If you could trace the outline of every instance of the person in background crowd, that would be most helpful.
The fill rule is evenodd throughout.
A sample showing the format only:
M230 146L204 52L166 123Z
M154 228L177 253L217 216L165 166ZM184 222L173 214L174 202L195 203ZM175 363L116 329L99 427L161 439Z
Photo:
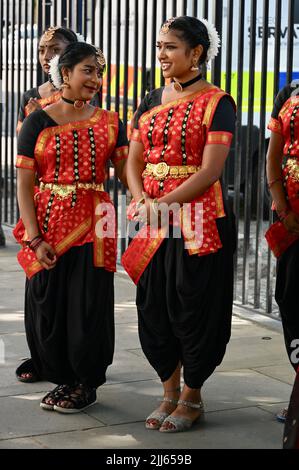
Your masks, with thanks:
M56 55L61 55L67 46L67 45L78 41L80 37L74 32L72 30L57 26L49 27L42 35L39 42L38 51L38 58L43 71L48 76L48 80L39 87L35 87L24 92L21 99L17 128L17 132L19 132L25 118L33 111L37 109L41 109L52 103L57 102L60 98L60 90L57 90L53 83L49 74L49 63L52 57Z
M267 157L267 174L268 184L273 200L273 204L278 218L266 233L266 238L270 247L277 258L277 267L275 297L280 311L287 353L292 366L296 372L298 365L293 354L295 346L294 341L299 339L299 318L297 304L297 279L299 263L299 152L299 81L294 81L282 89L276 97L270 122L267 128L271 129L271 134ZM285 422L288 410L284 408L277 416L278 421Z

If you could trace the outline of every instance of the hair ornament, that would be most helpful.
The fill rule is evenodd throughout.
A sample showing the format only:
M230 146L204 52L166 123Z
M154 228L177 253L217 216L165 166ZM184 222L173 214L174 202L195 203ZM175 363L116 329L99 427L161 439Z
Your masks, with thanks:
M77 37L78 42L85 42L85 39L83 35L79 33L75 33Z
M104 70L106 66L106 62L105 57L103 53L100 48L96 48L97 52L96 56L97 62L99 66L102 70Z
M178 17L171 17L171 18L164 22L164 23L161 28L160 33L165 34L167 34L169 31L169 29L171 25L177 18Z
M219 35L215 27L212 23L210 23L205 19L201 18L200 20L205 26L207 30L209 39L210 45L207 51L207 54L206 63L210 62L212 60L218 55L220 46L221 44Z
M59 26L49 27L44 33L42 37L44 40L44 41L48 42L52 40L55 34L55 33L59 28Z
M49 66L50 66L49 70L49 74L51 78L51 82L52 81L55 88L60 89L63 84L58 65L60 56L59 55L55 55L49 62Z

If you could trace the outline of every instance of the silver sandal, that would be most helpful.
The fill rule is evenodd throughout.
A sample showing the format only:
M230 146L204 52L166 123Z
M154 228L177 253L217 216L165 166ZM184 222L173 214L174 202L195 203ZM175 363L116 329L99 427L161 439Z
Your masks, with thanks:
M196 403L189 401L182 400L178 400L178 405L182 405L191 408L199 409L201 412L199 416L195 420L191 420L191 419L178 416L174 416L170 415L164 420L163 424L168 423L172 424L175 427L167 428L160 428L160 432L169 433L182 432L187 430L191 428L193 424L195 424L200 419L202 419L204 412L204 406L202 401Z
M170 414L170 413L159 411L159 409L156 409L146 418L145 423L145 427L148 429L156 430L160 428L160 427L164 421ZM173 399L166 397L163 398L158 400L161 402L166 402L170 403L174 405L177 405L179 400ZM178 389L170 390L165 391L167 392L172 392L174 391L180 393L180 388L176 388ZM151 420L155 420L156 422L157 423L153 424L149 422Z

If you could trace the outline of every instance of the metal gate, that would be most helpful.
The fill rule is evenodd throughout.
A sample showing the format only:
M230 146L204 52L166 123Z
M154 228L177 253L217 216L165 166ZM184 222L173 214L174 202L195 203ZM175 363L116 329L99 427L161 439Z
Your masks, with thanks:
M170 16L187 15L207 18L214 23L222 38L222 48L211 69L205 71L208 79L234 96L237 104L237 117L235 138L223 177L224 189L233 205L237 223L238 239L235 260L235 304L277 317L279 311L273 301L273 288L275 281L275 263L264 241L264 233L271 222L270 198L265 181L265 159L269 135L266 127L275 95L284 84L299 76L298 50L299 12L299 0L207 0L203 1L179 0L54 0L38 1L30 0L6 1L0 0L0 15L2 19L0 60L2 96L0 129L2 138L0 149L0 245L5 243L1 224L14 225L18 216L14 164L16 152L16 124L21 95L25 90L42 83L44 79L37 58L38 38L47 26L58 25L69 27L85 36L86 40L98 46L104 51L108 65L101 99L104 108L117 110L126 127L145 92L163 84L163 78L156 60L156 39L161 23ZM118 207L119 194L126 194L114 178L108 178L107 188L112 194L120 218L124 217L125 207ZM121 239L121 251L125 250L126 240Z

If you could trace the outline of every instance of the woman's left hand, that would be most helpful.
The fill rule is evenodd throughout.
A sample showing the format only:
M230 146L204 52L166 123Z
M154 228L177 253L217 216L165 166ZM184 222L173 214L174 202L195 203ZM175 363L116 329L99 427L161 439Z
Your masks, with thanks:
M143 196L143 200L137 203L136 206L136 211L134 215L134 220L137 221L144 223L149 223L150 219L150 208L152 199L149 197L147 193L143 192L142 194Z
M145 221L149 224L153 220L153 216L152 207L153 199L145 192L142 193L145 200L145 202L143 206L144 207Z
M153 225L153 223L158 221L158 226L160 226L160 218L153 210L153 203L154 199L153 199L145 192L143 192L144 203L139 207L138 207L134 217L135 220L144 223Z

